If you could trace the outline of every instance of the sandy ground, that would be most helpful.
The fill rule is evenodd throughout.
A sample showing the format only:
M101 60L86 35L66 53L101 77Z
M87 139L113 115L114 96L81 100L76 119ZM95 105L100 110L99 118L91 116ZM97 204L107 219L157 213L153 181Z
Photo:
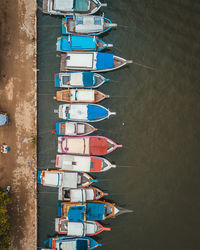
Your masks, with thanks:
M37 89L36 78L36 0L1 0L0 11L0 106L0 111L8 112L10 119L10 123L4 127L0 127L0 144L5 142L10 146L11 150L8 154L0 154L0 185L3 186L11 185L11 196L13 202L11 208L12 241L11 250L28 250L37 249L37 188L36 183L37 161L36 146L38 142L31 139L36 138L37 132L37 126L36 122L37 112L36 87ZM5 78L1 76L5 74Z

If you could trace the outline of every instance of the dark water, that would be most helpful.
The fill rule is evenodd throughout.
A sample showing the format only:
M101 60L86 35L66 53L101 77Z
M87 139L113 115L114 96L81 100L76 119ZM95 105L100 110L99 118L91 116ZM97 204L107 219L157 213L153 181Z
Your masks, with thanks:
M103 174L95 175L100 181L98 186L110 193L108 199L123 207L134 210L134 213L121 215L114 219L105 221L104 225L109 225L113 231L104 233L95 238L103 245L102 249L145 250L196 250L200 249L200 239L199 235L200 219L199 177L200 173L200 89L199 85L200 47L200 17L200 1L178 0L165 1L157 0L117 0L113 1L107 0L108 7L103 9L106 17L119 24L118 28L103 36L103 40L114 44L113 53L128 59L133 59L136 63L122 69L105 74L114 81L103 85L99 90L111 95L110 99L105 101L101 104L117 112L116 116L102 122L93 124L99 128L98 134L109 137L124 147L107 156L109 160L114 161L119 167ZM61 35L61 19L44 15L39 11L38 16L38 67L40 71L38 75L38 130L39 134L38 143L39 169L53 167L49 160L55 159L56 151L56 135L51 135L51 131L54 127L58 116L52 112L59 104L52 99L55 92L52 81L54 73L59 71L59 60L56 56L55 47L56 37ZM57 192L53 189L38 186L38 245L43 247L43 241L54 234L54 219L57 214Z

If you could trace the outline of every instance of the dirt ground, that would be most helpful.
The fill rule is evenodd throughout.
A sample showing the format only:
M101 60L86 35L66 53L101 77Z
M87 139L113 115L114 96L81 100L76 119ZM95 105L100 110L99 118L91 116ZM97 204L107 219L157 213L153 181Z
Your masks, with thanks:
M0 186L11 185L11 192L12 204L10 210L11 214L12 238L11 250L28 250L37 249L37 186L36 182L37 164L37 136L37 103L36 94L37 86L36 79L37 75L36 66L36 43L37 39L36 34L36 0L1 0L0 11L0 111L7 112L10 118L9 124L0 128L0 144L5 143L9 145L12 150L7 154L0 154Z

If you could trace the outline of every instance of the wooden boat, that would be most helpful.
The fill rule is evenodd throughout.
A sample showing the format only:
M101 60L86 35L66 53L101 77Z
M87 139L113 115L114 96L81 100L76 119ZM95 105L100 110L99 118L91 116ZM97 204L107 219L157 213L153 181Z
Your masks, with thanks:
M84 136L89 134L97 130L96 128L95 128L91 125L87 123L79 122L57 122L56 125L56 130L52 131L52 133L56 133L58 135L75 136Z
M110 203L105 201L89 201L91 202L83 203L78 203L63 202L58 204L58 217L65 217L67 220L77 222L88 221L92 220L97 221L115 217L120 211L115 205L114 203Z
M61 52L76 51L101 51L104 49L109 48L114 46L112 44L108 44L103 41L95 36L77 35L69 35L67 36L62 36L57 38L56 49Z
M0 126L2 126L8 124L9 120L7 113L1 112L0 113Z
M108 195L108 193L104 193L103 191L98 188L94 187L88 187L86 188L70 188L72 189L64 188L59 188L58 199L62 201L65 201L77 203L101 199L104 196Z
M66 90L57 91L56 94L56 95L54 98L55 100L64 102L73 103L97 103L105 99L105 98L109 98L109 95L105 95L105 94L97 90L91 89L70 89Z
M83 15L87 15L96 13L101 7L106 7L107 5L106 3L102 3L98 0L43 0L43 13L49 14L52 15L62 15L60 16L72 15L75 13Z
M68 188L86 187L88 186L94 182L97 182L97 180L95 180L89 175L85 173L81 172L70 172L62 170L39 170L38 173L38 180L37 178L38 183L39 183L45 186L55 187L59 188L63 187Z
M58 113L59 118L71 121L91 122L95 122L104 120L105 119L110 117L110 115L114 115L117 113L113 112L110 112L109 110L102 106L97 104L62 104L64 105L59 105L59 109L58 110L54 110L55 113Z
M97 16L93 15L89 16L90 15L85 16L81 15L76 15L74 16L68 16L62 19L62 34L66 35L69 34L82 34L95 35L99 35L110 30L111 30L112 27L117 27L117 24L112 23L111 20L102 16Z
M58 237L54 237L47 239L49 240L44 243L48 244L48 247L50 248L40 249L43 250L92 250L98 247L98 246L102 246L101 244L97 243L94 239L87 237L67 237L59 236L61 237L56 236Z
M61 136L63 137L58 137L58 153L70 154L83 155L105 155L110 153L116 149L122 147L122 145L118 145L114 142L106 137L100 136L93 136L75 137Z
M132 62L131 60L126 60L122 58L109 53L95 52L68 52L66 53L61 55L60 70L64 72L73 71L82 71L101 72L105 72L115 70L120 68Z
M66 88L82 88L86 89L91 88L96 88L100 86L105 82L109 81L111 79L105 78L99 74L91 72L70 72L68 73L59 73L55 74L55 87Z
M57 155L56 158L56 166L54 167L64 170L72 171L91 172L103 172L107 171L112 168L116 168L116 165L111 164L107 159L101 157L93 156L87 156L67 155Z
M55 221L55 230L58 234L62 234L66 235L70 237L78 237L93 236L98 234L104 231L111 231L111 229L109 228L103 227L99 222L95 221L76 222L71 222L69 221L65 218L56 218Z

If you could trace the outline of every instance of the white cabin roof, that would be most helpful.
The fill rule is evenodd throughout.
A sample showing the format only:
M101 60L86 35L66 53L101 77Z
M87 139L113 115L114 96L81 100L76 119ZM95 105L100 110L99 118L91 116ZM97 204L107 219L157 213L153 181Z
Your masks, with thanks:
M72 96L71 97L71 101L83 101L94 102L95 97L94 92L95 94L94 90L80 90L72 89L71 92Z
M83 74L81 73L71 73L70 76L71 77L70 80L70 84L72 85L79 86L83 86Z
M56 241L56 249L61 250L61 249L64 250L76 250L76 248L77 242L74 240L70 240L72 241L63 241L65 242Z
M66 62L67 67L74 67L83 68L81 67L91 68L93 67L94 55L93 53L67 53Z
M70 116L70 119L75 120L87 120L88 112L87 105L82 105L76 104L78 105L71 105L70 108L69 112Z
M73 10L74 0L54 0L54 10L65 11L71 11Z
M84 227L83 223L72 222L68 222L68 236L82 236L84 232Z
M75 188L77 187L78 179L78 173L63 173L63 179L62 186L64 187L71 188Z
M94 16L90 15L86 16L81 16L77 15L76 17L75 26L76 32L81 33L85 33L98 32L103 31L104 25L104 18L100 16Z
M79 138L73 137L75 138L67 138L62 142L65 143L67 142L66 148L67 146L68 150L67 152L73 154L89 154L89 138L87 137Z
M70 192L70 202L85 202L86 200L86 193L85 189L71 189Z
M45 172L45 174L43 178L43 181L44 185L50 186L54 186L56 187L60 184L61 180L61 177L59 173L47 172Z

